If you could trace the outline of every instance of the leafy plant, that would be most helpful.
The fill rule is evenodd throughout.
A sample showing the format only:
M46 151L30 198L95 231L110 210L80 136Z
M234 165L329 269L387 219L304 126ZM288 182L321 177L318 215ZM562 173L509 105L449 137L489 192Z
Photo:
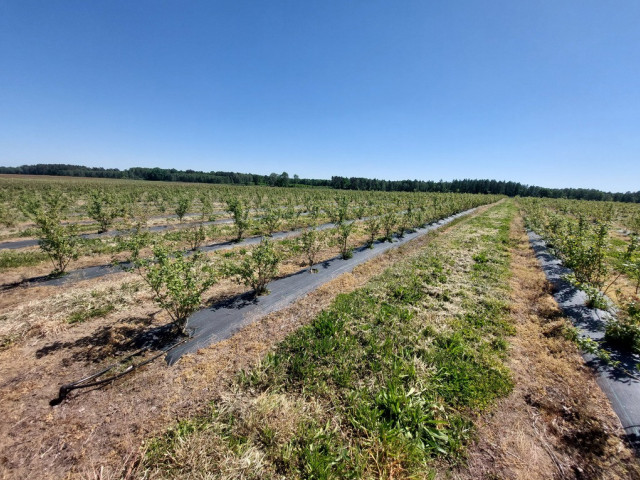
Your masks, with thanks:
M250 227L249 214L249 209L241 199L235 198L230 198L226 200L227 206L227 212L231 214L233 218L235 227L237 234L236 241L241 241L245 231Z
M587 296L587 306L591 308L595 308L603 310L607 310L611 307L605 296L599 289L588 283L581 283L583 284L578 284L579 288L583 290Z
M600 343L589 337L581 335L577 328L573 326L569 326L565 325L562 330L562 334L566 339L575 343L577 347L583 351L594 355L607 364L614 366L618 366L619 362L613 360L611 354L607 349L601 348Z
M0 225L3 225L7 227L12 227L16 225L16 217L11 210L10 206L0 202Z
M152 248L152 255L147 258L132 258L133 267L152 291L154 301L168 313L174 324L181 332L186 333L186 322L189 316L201 307L203 293L217 282L217 275L211 263L201 251L188 255L181 250L168 248L165 244L157 243Z
M281 258L272 241L267 238L263 238L260 244L245 255L238 263L234 263L227 266L227 274L233 277L239 282L251 287L254 291L255 295L261 295L269 292L265 286L278 274Z
M410 207L407 211L399 215L398 226L398 234L399 238L403 238L406 233L410 232L413 225L414 219L414 215Z
M271 237L278 227L281 221L282 217L280 209L272 204L268 204L266 208L260 221L264 226L264 233Z
M151 235L148 230L144 230L144 225L137 221L128 232L128 235L119 235L116 237L117 249L120 252L130 252L129 262L134 262L139 259L141 251L150 245L151 239Z
M202 245L206 238L206 234L205 229L202 223L199 223L198 225L191 227L187 230L186 235L191 250L194 251L198 249Z
M299 237L300 246L306 257L309 266L309 270L312 271L312 267L315 263L317 255L324 245L324 234L316 229L305 229Z
M369 248L373 248L373 245L378 234L380 230L381 225L381 221L379 217L374 215L369 218L364 222L365 230L369 236L368 240L368 244Z
M90 195L87 211L88 215L100 224L99 233L103 233L107 231L109 227L113 224L114 220L124 214L124 208L114 193L103 191L92 191Z
M353 223L339 223L336 229L338 238L338 242L342 258L346 260L347 259L352 258L353 255L352 248L349 246L348 239L354 228L355 224Z
M637 298L631 300L627 299L622 308L617 313L616 317L607 323L605 331L605 337L609 342L625 349L636 353L640 353L640 303Z
M188 211L191 206L192 200L191 196L185 195L181 195L178 199L177 206L176 204L175 212L178 218L179 222L182 222L184 217Z
M203 222L206 219L210 221L215 221L215 216L213 212L213 203L209 191L201 194L200 198L201 210L201 217Z
M328 205L326 208L326 212L333 224L339 225L345 222L348 217L348 213L349 205L351 201L348 197L344 196L340 196L336 198L335 205Z
M391 211L387 211L381 218L381 224L384 234L385 241L391 242L393 237L393 233L397 222L397 215Z
M62 275L71 261L77 259L79 254L79 239L76 226L72 224L63 224L64 214L68 201L61 193L49 193L40 198L32 198L23 202L24 213L35 222L38 228L38 238L40 247L48 256L54 267L51 275Z
M640 287L640 256L638 250L639 238L636 234L632 235L629 244L621 259L619 267L620 271L626 273L635 283L635 294L638 294Z

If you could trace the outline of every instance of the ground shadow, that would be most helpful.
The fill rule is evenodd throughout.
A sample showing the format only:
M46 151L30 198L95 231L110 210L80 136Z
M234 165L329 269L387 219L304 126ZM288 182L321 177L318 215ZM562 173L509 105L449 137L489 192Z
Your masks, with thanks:
M102 326L92 333L74 340L65 342L57 341L47 345L36 351L35 355L38 360L61 350L68 350L72 353L62 361L64 366L75 362L100 363L106 359L125 354L144 348L152 350L160 350L176 340L181 335L173 324L167 324L149 329L154 317L130 317L111 325Z

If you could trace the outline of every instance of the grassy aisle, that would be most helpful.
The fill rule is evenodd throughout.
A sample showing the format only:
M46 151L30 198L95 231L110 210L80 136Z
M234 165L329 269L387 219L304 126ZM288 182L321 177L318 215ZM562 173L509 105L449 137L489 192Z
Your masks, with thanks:
M456 461L462 454L473 433L473 418L496 398L510 393L513 384L505 363L508 336L513 333L508 311L509 225L515 212L512 202L504 202L436 237L429 249L400 262L352 294L342 295L310 324L291 335L259 365L240 376L231 391L213 403L208 417L182 421L163 436L149 443L138 473L149 478L377 478L429 476L441 460Z
M508 364L515 385L511 394L498 400L495 407L475 421L476 434L474 444L468 448L466 462L452 472L446 471L444 477L459 480L496 479L532 480L558 478L570 480L640 479L639 461L623 438L624 432L606 396L598 386L591 368L586 365L574 343L563 334L571 322L563 317L529 242L521 215L516 215L511 226L510 245L511 260L510 293L510 314L516 333L510 339Z

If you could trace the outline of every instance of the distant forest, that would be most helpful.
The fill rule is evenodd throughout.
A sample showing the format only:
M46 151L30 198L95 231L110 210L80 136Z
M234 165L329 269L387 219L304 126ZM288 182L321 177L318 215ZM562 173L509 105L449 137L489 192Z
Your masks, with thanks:
M142 180L177 182L247 185L260 185L290 187L328 187L336 189L359 190L437 192L480 193L503 194L511 197L516 196L560 198L640 203L640 192L612 193L594 189L568 188L559 189L525 185L517 182L482 179L478 180L470 179L447 181L402 180L396 181L350 177L333 176L330 180L322 179L304 179L297 176L290 177L287 173L264 175L217 171L205 172L201 171L135 167L124 170L61 164L38 164L15 167L0 167L0 174L44 175Z

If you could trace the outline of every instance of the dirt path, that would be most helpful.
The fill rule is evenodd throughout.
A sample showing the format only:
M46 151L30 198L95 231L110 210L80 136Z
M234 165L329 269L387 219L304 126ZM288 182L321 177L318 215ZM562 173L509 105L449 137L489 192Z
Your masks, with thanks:
M365 283L404 255L427 246L433 236L425 235L402 247L388 252L333 280L284 310L270 314L229 339L185 357L173 368L161 362L153 363L133 375L101 389L75 393L57 407L50 407L48 402L56 396L60 385L94 370L116 352L122 340L148 328L157 310L137 305L131 307L126 318L114 324L90 322L45 338L34 338L0 352L0 401L4 407L0 422L0 477L5 478L116 478L125 474L137 459L142 441L155 433L163 431L177 419L193 415L207 408L208 402L241 369L253 364L289 333L311 320L340 293L349 292ZM477 212L483 212L488 207L480 207ZM442 234L454 226L441 229ZM472 215L458 221L466 222Z
M493 414L481 419L475 445L470 449L468 467L454 475L461 479L502 478L531 480L556 478L567 479L607 479L640 478L640 470L637 459L622 439L624 432L606 397L597 385L592 370L586 366L575 346L558 334L567 320L563 318L531 248L523 226L521 217L517 217L511 227L512 255L512 312L517 334L511 339L510 365L515 379L515 388L512 394L498 403Z

